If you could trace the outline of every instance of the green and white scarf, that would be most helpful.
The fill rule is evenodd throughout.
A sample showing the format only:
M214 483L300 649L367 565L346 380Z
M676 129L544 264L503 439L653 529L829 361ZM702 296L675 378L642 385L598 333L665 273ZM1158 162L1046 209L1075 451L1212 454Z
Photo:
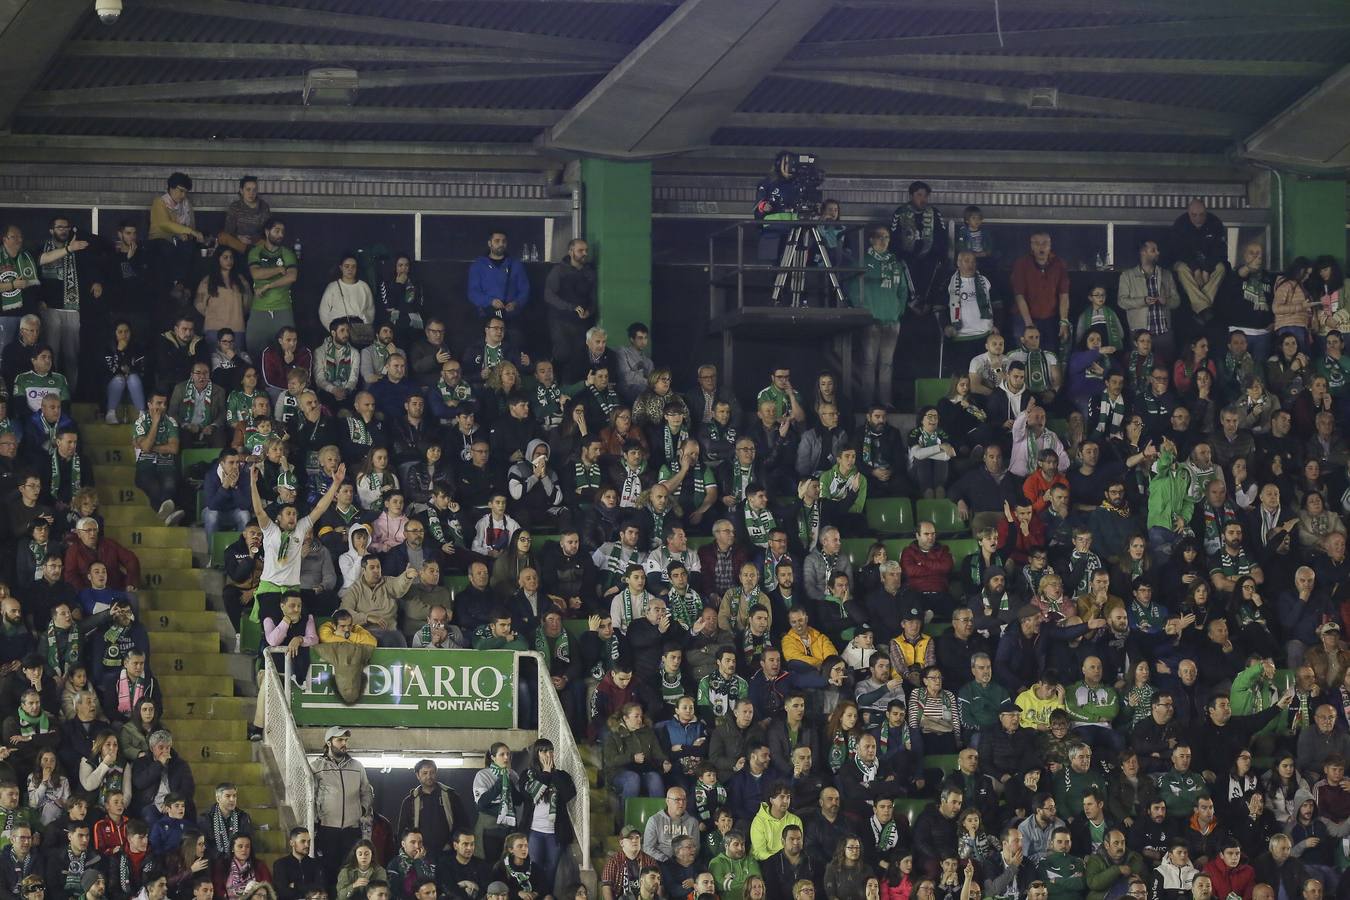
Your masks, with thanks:
M819 533L821 508L819 502L809 505L803 503L797 517L798 536L802 546L809 548L815 545Z
M66 253L52 262L41 266L43 278L52 281L60 281L62 285L62 304L64 309L78 311L80 307L80 294L76 263L74 253L69 251L66 244L62 244L50 239L43 246L43 254L60 249L67 249Z
M234 837L239 833L240 819L239 812L237 808L227 816L223 816L218 804L212 807L210 819L212 828L212 844L218 855L229 854Z
M373 440L366 422L357 414L346 417L350 440L354 445L369 447L373 445Z
M36 716L29 715L21 706L17 710L17 714L20 724L20 734L26 736L47 734L51 729L49 715L43 710Z
M635 602L637 599L629 588L624 588L620 596L623 610L625 627L634 621L635 613ZM642 606L644 613L648 596L644 590L642 597Z
M927 206L920 210L916 208L911 203L904 206L900 217L901 245L906 254L912 253L917 246L926 244L931 246L935 238L936 222L935 207Z
M547 385L538 384L535 389L535 395L536 417L544 429L549 430L559 427L563 421L562 392L560 387L556 385Z
M499 825L514 826L515 818L511 797L510 769L491 762L489 767L500 786L499 797L494 803L499 807L496 820Z
M745 527L751 543L760 546L767 544L770 534L777 526L776 520L772 513L766 508L757 512L747 505L745 509L743 518Z
M731 481L732 495L738 501L744 500L747 489L753 477L753 470L751 466L743 466L738 463L733 463Z
M82 464L78 448L72 455L70 462L70 492L72 496L82 488ZM51 456L51 493L54 497L60 492L62 485L60 470L60 454L53 449Z
M355 364L355 352L350 344L340 345L330 337L323 342L322 349L322 361L324 374L328 383L335 385L343 385L348 382Z
M200 426L204 425L209 421L211 405L215 388L214 383L209 382L204 390L199 391L190 380L186 386L183 399L183 407L185 411L183 418L184 424Z
M971 279L975 289L975 299L982 319L992 319L993 313L986 280L977 272ZM958 295L949 299L949 312L953 322L959 321L960 315L961 296L962 292L958 290ZM957 273L956 278L960 280L957 283L958 288L963 286L964 276Z
M541 626L536 632L534 643L534 649L540 653L546 660L554 660L565 664L570 662L570 643L568 634L564 628L556 638L550 639ZM426 626L428 636L431 628Z
M667 425L661 428L663 440L664 459L673 460L677 457L680 448L689 437L688 431L682 427L678 434L673 434Z
M830 748L828 754L828 763L832 773L837 773L849 759L856 758L857 736L848 732L838 731L832 736Z
M529 795L536 806L548 803L550 820L556 820L558 809L557 791L551 785L537 778L534 769L530 769L525 775L524 792Z
M0 274L13 274L18 279L32 285L38 282L37 268L30 254L22 250L15 256L10 256L3 246L0 246ZM0 312L13 313L21 309L23 302L23 290L9 287L0 291ZM8 284L8 280L0 281L0 285Z
M46 633L47 648L46 653L47 662L50 668L60 675L64 676L81 663L81 642L79 629L75 627L63 630L57 628L53 619L48 625ZM63 655L59 648L59 639L63 637L67 638L66 650Z
M877 850L883 854L895 847L898 842L898 835L896 823L893 819L883 825L878 820L875 814L870 820L871 829L875 844ZM861 762L858 768L862 769Z
M590 676L594 679L599 680L603 678L607 669L619 659L620 652L618 635L615 631L602 646L603 654L593 665L590 670Z
M1052 378L1046 352L1040 349L1032 350L1023 346L1022 349L1026 356L1027 388L1031 390L1033 394L1040 394L1052 389Z
M691 630L703 607L702 600L696 592L687 589L683 592L678 592L673 587L668 594L667 603L673 620L677 622L687 630Z
M663 702L673 706L684 694L683 680L679 670L673 673L668 673L663 666L659 673L660 679L660 690Z

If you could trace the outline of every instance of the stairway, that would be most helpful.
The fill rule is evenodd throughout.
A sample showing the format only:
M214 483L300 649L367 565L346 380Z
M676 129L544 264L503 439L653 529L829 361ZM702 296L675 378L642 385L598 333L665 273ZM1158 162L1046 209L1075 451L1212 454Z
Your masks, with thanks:
M107 535L138 555L143 582L139 597L142 621L149 633L151 670L160 681L165 699L164 724L173 734L175 750L190 763L196 783L195 804L202 814L214 803L215 784L227 780L237 784L240 806L248 811L255 825L268 828L254 834L254 848L261 857L272 858L288 852L276 802L264 778L264 767L247 735L255 698L236 695L231 654L222 653L224 613L209 608L205 586L206 571L195 566L193 548L194 528L164 526L151 509L146 495L134 487L134 457L130 425L106 425L93 404L75 403L72 414L79 426L82 444L93 468Z
M600 786L600 753L596 744L586 739L583 733L577 740L577 749L586 770L590 802L591 844L590 850L592 867L597 873L602 870L606 860L619 849L618 831L622 824L623 810L619 808L616 795L608 787Z

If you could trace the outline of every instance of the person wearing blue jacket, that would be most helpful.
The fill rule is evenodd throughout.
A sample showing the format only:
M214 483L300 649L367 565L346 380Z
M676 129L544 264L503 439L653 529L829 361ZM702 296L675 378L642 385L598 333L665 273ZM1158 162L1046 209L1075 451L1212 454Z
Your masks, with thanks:
M507 238L505 232L495 231L489 237L487 255L478 258L471 264L468 281L468 297L482 317L497 316L511 322L517 319L528 304L530 287L524 264L507 256Z
M220 530L242 531L251 517L251 501L246 474L242 476L238 449L226 448L219 455L215 465L208 470L204 483L203 518L207 539L207 546L210 547L213 535Z

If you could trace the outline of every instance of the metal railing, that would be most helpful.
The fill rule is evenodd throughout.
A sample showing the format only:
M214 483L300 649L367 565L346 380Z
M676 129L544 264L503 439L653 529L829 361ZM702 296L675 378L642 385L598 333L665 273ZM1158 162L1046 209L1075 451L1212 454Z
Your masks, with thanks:
M590 838L589 779L559 698L551 682L546 661L539 652L529 651L537 662L538 729L540 737L550 740L554 746L554 756L557 767L570 775L577 789L575 797L567 806L581 854L580 868L584 871L591 868L590 851Z
M299 737L291 713L289 699L289 676L284 680L276 668L271 653L264 653L264 674L260 691L260 701L263 705L263 740L274 756L281 783L284 802L290 807L298 825L305 826L313 835L315 827L315 779L305 748ZM291 661L287 658L287 670Z
M766 227L786 233L793 228L842 227L851 234L853 251L860 259L867 246L864 224L821 220L762 220L748 219L735 222L713 232L708 236L708 262L710 319L716 319L730 309L743 309L746 305L746 275L752 273L795 276L800 278L825 279L832 273L844 284L866 272L866 268L860 262L852 266L833 265L826 267L815 263L806 265L784 265L785 259L779 258L770 263L761 261L757 255L757 241ZM726 244L734 240L734 253ZM721 297L722 291L731 296Z

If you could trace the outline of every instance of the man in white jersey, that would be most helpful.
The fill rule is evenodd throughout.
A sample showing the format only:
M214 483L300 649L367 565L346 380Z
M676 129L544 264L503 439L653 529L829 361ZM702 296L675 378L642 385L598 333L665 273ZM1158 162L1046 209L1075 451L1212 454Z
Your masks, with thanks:
M294 505L282 505L275 522L267 514L258 487L263 465L259 462L252 467L251 487L253 511L262 530L263 540L264 566L256 593L258 602L279 603L280 595L289 590L298 591L301 585L301 570L302 548L306 537L314 525L328 509L345 477L345 465L340 464L334 474L332 482L307 516L300 517ZM260 618L268 613L268 605L259 607Z

